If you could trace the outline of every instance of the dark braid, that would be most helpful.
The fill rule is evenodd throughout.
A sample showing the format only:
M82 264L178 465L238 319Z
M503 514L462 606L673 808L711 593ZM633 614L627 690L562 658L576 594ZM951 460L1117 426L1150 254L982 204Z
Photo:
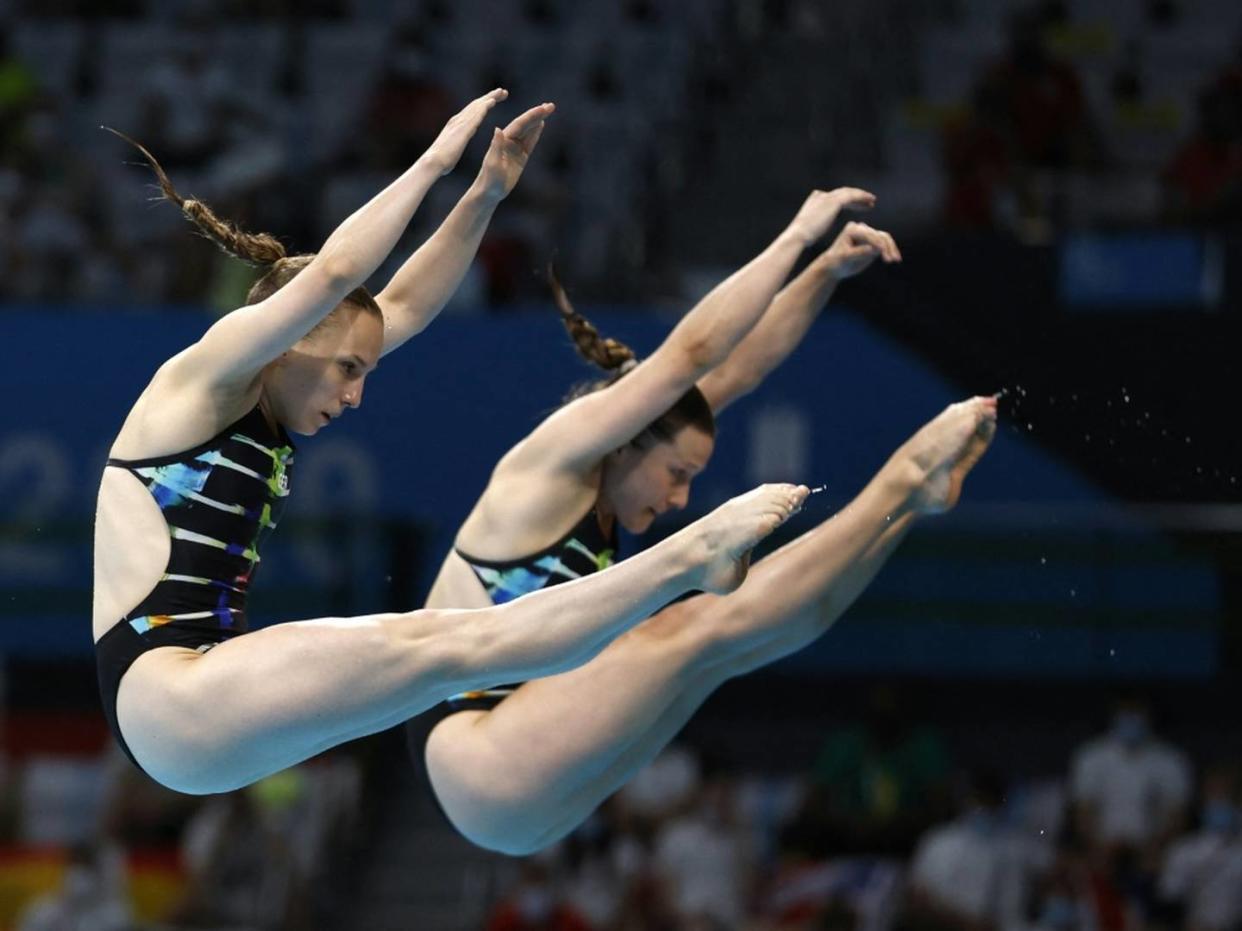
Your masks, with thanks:
M101 127L124 140L139 150L151 166L165 198L177 205L188 219L196 225L205 237L211 239L227 253L252 265L267 266L272 265L287 256L287 250L275 237L265 233L255 234L245 233L232 224L217 217L207 205L199 200L183 198L176 190L155 157L140 143L123 133L106 126Z
M551 262L547 270L548 280L563 321L579 355L608 373L604 378L574 386L566 396L563 403L567 403L610 386L623 377L638 364L635 353L628 347L613 338L602 338L595 327L573 308ZM654 442L670 441L681 427L689 425L715 437L715 420L710 404L697 386L692 386L674 405L630 441L639 448L647 448Z
M562 316L562 321L580 356L605 371L626 370L636 363L636 356L631 349L613 338L602 338L594 325L574 309L555 271L553 263L549 261L547 275L555 302Z

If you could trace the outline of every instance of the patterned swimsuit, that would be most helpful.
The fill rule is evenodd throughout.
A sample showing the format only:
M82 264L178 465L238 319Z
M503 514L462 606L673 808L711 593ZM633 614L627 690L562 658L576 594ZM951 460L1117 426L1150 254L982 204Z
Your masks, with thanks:
M561 539L538 553L518 559L502 561L483 560L467 554L457 547L455 551L472 569L494 604L503 604L531 592L588 575L606 568L613 563L617 549L616 529L607 537L601 530L597 513L593 508ZM450 708L456 710L493 707L516 688L514 683L483 691L462 693L449 699Z
M139 655L161 646L187 647L202 652L246 631L245 599L260 559L258 548L276 526L288 495L294 448L284 429L272 430L258 406L204 444L182 453L141 460L108 459L107 466L125 469L143 482L164 516L170 538L170 558L158 582L144 600L111 628L96 644L97 668L104 711L116 739L128 757L138 765L121 734L116 715L117 695L122 677Z

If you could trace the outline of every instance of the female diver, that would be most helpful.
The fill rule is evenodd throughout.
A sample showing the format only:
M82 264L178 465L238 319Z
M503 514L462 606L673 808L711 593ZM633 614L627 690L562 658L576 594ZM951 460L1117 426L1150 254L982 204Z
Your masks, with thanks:
M379 359L428 325L460 282L496 205L513 188L553 109L549 103L527 111L494 136L476 181L437 231L374 298L361 286L391 251L432 182L452 169L488 112L508 93L498 89L472 102L453 118L419 161L334 230L317 255L288 257L272 236L248 236L221 222L200 202L181 199L152 159L164 191L206 233L235 254L271 267L251 290L247 305L217 321L200 340L161 365L123 422L102 477L96 512L93 621L103 708L118 742L134 762L159 782L186 793L212 793L233 790L347 740L398 724L455 692L513 679L553 675L586 661L617 635L683 592L699 588L728 591L745 575L745 553L797 508L806 490L787 485L765 486L732 501L660 546L616 569L506 606L305 620L246 632L245 603L262 542L276 524L289 489L295 448L289 434L313 435L362 399L365 380Z
M983 454L995 430L996 404L993 398L975 398L950 407L900 447L858 497L833 518L761 560L732 595L702 594L666 607L609 644L588 663L556 676L455 696L423 746L418 748L443 811L460 832L479 845L511 854L532 853L565 835L662 748L720 683L801 649L825 631L868 584L919 514L945 510L956 502L964 477ZM766 250L707 295L641 365L624 345L600 338L553 283L566 323L581 353L614 373L555 412L502 458L448 554L428 600L428 608L444 609L516 603L609 565L616 552L616 526L638 534L669 509L686 507L692 480L709 462L716 413L756 385L795 348L839 280L861 272L878 256L891 263L901 257L891 236L861 223L849 223L832 245L782 290L781 286L802 251L824 236L842 209L868 208L875 199L863 190L847 188L812 194L791 223Z

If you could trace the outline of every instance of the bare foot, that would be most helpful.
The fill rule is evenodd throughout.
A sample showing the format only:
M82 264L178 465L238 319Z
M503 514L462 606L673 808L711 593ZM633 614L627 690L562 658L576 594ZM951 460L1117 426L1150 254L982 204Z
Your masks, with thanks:
M807 486L787 484L766 484L730 500L682 531L693 535L696 552L701 554L701 578L698 587L703 591L725 594L741 585L748 571L750 552L756 544L774 531L799 509L809 493Z
M995 433L997 410L996 399L991 397L977 397L951 405L923 427L901 447L894 458L914 466L916 486L912 499L912 507L920 513L933 514L949 510L957 503L965 477L986 451Z

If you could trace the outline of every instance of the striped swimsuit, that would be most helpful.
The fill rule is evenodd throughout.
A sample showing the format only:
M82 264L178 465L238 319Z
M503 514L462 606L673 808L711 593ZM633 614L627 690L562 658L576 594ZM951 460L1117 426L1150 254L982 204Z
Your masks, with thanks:
M467 554L457 547L455 551L472 569L494 604L504 604L525 594L600 571L613 563L618 546L616 530L607 536L601 530L597 513L593 508L561 539L538 553L518 559L502 561L483 560ZM454 711L469 708L491 708L515 689L517 685L505 685L484 691L463 693L448 700Z
M141 654L161 646L187 647L202 652L247 630L245 599L260 559L259 547L277 524L289 491L294 446L283 429L272 430L258 406L207 442L185 452L142 460L109 459L106 466L124 469L142 481L163 513L170 537L170 558L158 582L145 599L107 632L96 644L98 674L105 715L121 748L134 760L117 724L116 703L121 678Z

